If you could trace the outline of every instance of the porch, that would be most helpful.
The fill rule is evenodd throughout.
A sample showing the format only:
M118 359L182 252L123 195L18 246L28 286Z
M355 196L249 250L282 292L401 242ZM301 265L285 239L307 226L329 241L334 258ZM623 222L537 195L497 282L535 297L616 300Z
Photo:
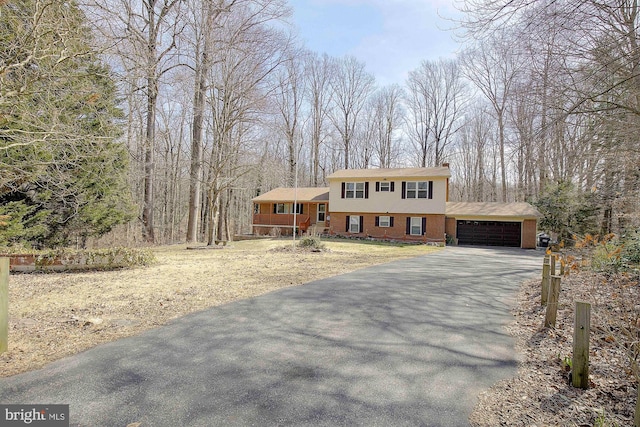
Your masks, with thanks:
M253 220L252 227L255 234L268 234L272 229L277 228L287 230L293 230L294 226L294 214L270 214L259 213L253 215ZM306 233L311 224L311 218L309 215L297 214L295 216L295 226L296 230L299 230L299 234ZM284 234L289 234L288 231Z

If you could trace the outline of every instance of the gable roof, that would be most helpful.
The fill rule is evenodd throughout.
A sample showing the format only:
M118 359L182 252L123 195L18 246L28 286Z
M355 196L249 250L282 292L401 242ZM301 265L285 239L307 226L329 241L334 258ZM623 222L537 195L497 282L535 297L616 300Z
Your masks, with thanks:
M287 188L279 187L252 199L253 202L291 202L295 200L299 202L324 201L329 201L329 188L325 187L317 188L313 187L291 188Z
M345 169L336 171L327 177L328 180L337 179L364 178L376 178L380 179L385 178L433 178L440 177L447 178L451 176L449 167L432 167L430 168L387 168L365 169Z
M446 216L454 216L493 217L508 217L537 218L543 216L535 207L528 203L524 202L507 203L489 202L446 202Z

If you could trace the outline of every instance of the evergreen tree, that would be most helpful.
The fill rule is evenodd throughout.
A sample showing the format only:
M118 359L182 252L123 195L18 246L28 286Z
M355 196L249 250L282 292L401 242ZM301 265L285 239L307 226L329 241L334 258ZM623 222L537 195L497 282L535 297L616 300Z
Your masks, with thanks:
M85 18L75 1L45 0L28 0L0 5L0 214L10 214L9 223L20 221L22 226L13 225L12 230L32 230L12 237L13 242L21 239L38 245L57 246L67 244L73 238L102 234L131 217L132 203L126 180L128 161L126 148L119 142L121 112L117 107L116 88L107 68L99 62L90 45L91 35L85 23Z

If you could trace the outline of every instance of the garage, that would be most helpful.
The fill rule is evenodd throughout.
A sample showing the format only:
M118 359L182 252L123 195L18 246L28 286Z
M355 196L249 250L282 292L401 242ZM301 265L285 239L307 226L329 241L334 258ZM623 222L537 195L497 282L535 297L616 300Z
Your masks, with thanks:
M521 247L521 222L485 221L457 220L457 240L459 245L501 246L512 247Z
M522 202L507 203L489 202L446 202L446 210L445 229L447 240L450 244L486 246L518 247L531 249L536 247L537 220L541 215L531 204Z

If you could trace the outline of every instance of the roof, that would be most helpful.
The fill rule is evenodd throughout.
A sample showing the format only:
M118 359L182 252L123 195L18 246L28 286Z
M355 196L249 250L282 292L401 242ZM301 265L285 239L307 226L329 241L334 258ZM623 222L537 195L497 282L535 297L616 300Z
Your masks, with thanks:
M346 169L336 171L327 177L328 180L336 179L363 178L421 178L428 177L432 178L439 177L447 178L451 176L450 169L447 167L432 167L430 168L393 168L361 169Z
M296 188L287 188L279 187L252 199L253 202L291 202L295 200L299 202L324 201L329 201L329 188L327 187L315 188L317 187L305 188L305 187L294 189Z
M497 217L511 217L536 218L541 216L540 212L531 204L524 202L506 203L490 202L446 202L446 216L453 216Z

